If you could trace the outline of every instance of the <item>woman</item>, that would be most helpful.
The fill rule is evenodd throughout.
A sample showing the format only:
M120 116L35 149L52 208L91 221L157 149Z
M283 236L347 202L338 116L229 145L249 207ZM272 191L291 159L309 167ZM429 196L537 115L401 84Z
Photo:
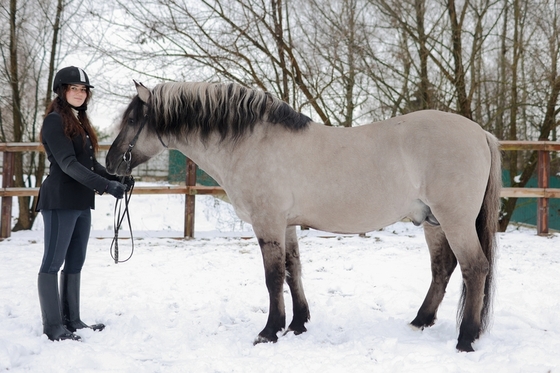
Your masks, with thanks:
M102 330L105 325L99 324L89 326L81 321L79 308L80 290L80 275L85 259L91 224L91 211L94 207L94 193L102 194L106 192L119 199L123 197L124 193L134 182L132 178L124 179L125 185L117 181L116 177L108 174L103 166L98 163L95 156L98 146L97 136L89 121L86 112L92 86L86 73L80 68L69 66L58 71L54 79L53 90L57 96L49 105L43 123L40 136L50 163L49 174L41 186L36 211L41 211L44 222L44 235L45 249L38 277L38 288L44 332L50 340L80 340L79 336L73 333L78 329L87 328ZM57 278L59 270L64 265L60 278L60 298Z

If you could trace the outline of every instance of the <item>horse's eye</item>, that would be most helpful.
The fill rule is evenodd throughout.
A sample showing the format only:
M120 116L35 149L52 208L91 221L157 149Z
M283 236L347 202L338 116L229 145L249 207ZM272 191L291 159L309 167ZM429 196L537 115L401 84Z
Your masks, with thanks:
M133 125L134 124L134 120L131 118L128 119L128 124L131 125Z

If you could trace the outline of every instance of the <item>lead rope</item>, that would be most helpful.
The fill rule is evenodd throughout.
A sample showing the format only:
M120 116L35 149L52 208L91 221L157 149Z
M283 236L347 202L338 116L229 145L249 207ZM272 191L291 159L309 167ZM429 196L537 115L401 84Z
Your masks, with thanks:
M111 256L116 264L125 262L129 260L132 256L134 252L134 241L130 218L129 213L129 202L134 188L133 184L129 191L125 191L124 198L117 200L115 204L114 215L114 236L111 245L110 250ZM119 260L119 232L123 221L125 217L127 218L128 226L130 232L131 246L131 250L130 254L128 258L124 260ZM123 199L125 206L123 211L122 205ZM124 183L124 176L122 181Z
M131 225L128 206L131 195L134 187L134 182L129 191L125 191L124 197L123 199L117 200L115 204L114 217L114 235L110 250L111 255L115 262L115 264L126 262L131 258L134 252L134 240ZM121 226L126 215L130 232L131 246L131 253L127 259L119 261L118 237ZM139 129L132 140L129 144L128 148L123 155L121 162L125 162L126 166L125 175L132 175L131 174L131 163L132 151L141 132L147 121L143 121ZM121 215L122 205L122 200L124 199L125 203L125 207ZM158 137L164 147L168 148L163 142L158 133ZM120 180L124 185L124 180L125 176ZM114 245L114 251L112 250Z

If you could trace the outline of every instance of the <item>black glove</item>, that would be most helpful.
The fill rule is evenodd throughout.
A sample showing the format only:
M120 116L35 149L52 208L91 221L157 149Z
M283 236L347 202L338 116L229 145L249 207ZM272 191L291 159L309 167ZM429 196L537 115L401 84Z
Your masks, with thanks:
M132 175L130 176L124 176L123 179L122 183L126 186L126 192L128 192L134 187L135 183L135 181Z
M115 181L109 181L108 185L106 187L106 192L112 195L116 198L119 199L123 198L124 194L125 191L127 187L123 184L119 182Z

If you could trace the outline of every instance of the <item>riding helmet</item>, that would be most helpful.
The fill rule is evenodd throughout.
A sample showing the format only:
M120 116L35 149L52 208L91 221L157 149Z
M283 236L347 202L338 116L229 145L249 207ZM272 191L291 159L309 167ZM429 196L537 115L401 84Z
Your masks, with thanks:
M90 85L88 76L85 71L77 67L73 66L69 66L59 70L56 74L54 79L53 86L53 90L56 94L58 88L65 84L67 85L72 84L77 84L84 85L90 88L95 88L91 85Z

